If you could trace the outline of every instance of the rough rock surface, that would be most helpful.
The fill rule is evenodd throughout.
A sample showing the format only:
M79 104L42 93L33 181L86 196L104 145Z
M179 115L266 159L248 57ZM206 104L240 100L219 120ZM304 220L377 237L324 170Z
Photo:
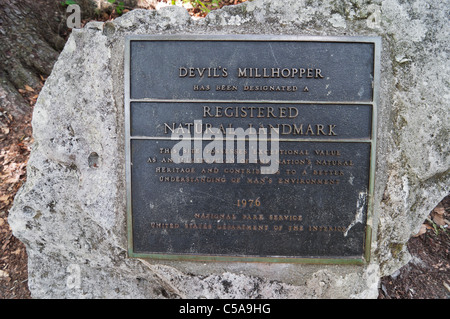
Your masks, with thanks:
M211 12L205 19L193 20L181 7L167 7L158 11L134 10L115 20L107 23L91 22L81 30L74 30L38 99L33 117L34 145L28 165L27 181L17 195L8 219L15 235L26 244L29 258L29 287L34 298L341 298L377 298L379 278L394 272L410 259L405 243L416 232L431 209L448 193L449 167L449 71L448 56L449 40L448 9L446 2L432 1L314 1L278 1L257 0ZM338 266L250 263L156 262L127 258L124 165L124 121L123 74L124 34L174 34L258 34L337 35L380 35L383 41L378 139L374 231L371 263L366 266Z

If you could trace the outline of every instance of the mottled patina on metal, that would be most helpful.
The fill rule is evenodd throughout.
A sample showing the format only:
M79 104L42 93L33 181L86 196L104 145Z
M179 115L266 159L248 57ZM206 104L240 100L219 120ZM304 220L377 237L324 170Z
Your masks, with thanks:
M374 183L377 111L379 80L380 39L376 37L308 37L286 36L198 36L175 35L171 36L133 36L126 39L125 64L125 100L126 166L129 257L213 261L276 262L350 264L364 264L370 257L372 204ZM202 121L202 130L217 126L226 134L226 128L275 127L279 130L279 170L277 174L260 175L261 163L171 163L171 148L180 140L171 140L171 133L180 126L194 135L196 119ZM200 153L210 140L205 139L200 142Z

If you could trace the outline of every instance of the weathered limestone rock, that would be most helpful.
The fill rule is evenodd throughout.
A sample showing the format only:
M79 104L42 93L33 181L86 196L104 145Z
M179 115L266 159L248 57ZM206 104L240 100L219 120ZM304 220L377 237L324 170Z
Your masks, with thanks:
M34 298L373 298L377 298L379 277L392 273L406 263L410 258L405 246L410 236L416 233L428 213L449 191L449 82L450 66L448 62L449 32L446 3L435 1L315 1L278 1L257 0L211 12L205 19L193 20L181 7L167 7L158 11L134 10L110 23L91 22L81 30L74 30L38 99L33 117L34 145L28 165L27 181L18 194L9 218L14 234L26 244L29 257L29 286ZM377 35L382 37L382 54L375 203L374 235L371 263L365 266L310 265L250 263L159 262L127 258L124 155L124 105L123 82L124 36L129 34L276 34L315 35Z

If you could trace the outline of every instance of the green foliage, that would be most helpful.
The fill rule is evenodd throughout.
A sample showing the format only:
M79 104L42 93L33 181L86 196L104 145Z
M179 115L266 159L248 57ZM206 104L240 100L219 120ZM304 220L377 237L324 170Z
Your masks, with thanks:
M428 217L427 218L426 220L430 223L433 228L434 233L436 236L440 236L439 235L442 230L444 234L447 234L447 229L445 228L441 225L436 224L433 220Z
M205 1L195 0L183 0L184 3L188 3L189 2L194 7L198 7L201 11L205 13L209 13L212 10L219 8L221 0L210 0L210 3L206 3ZM172 5L175 5L175 2L177 1L172 0ZM211 8L211 10L208 6L206 6L210 4Z
M195 0L191 2L195 2L198 5L200 5L200 9L205 12L208 12L209 14L210 11L205 5L202 1L198 0Z
M124 2L119 2L118 6L116 7L116 11L120 16L123 12L124 8Z
M121 15L123 13L124 7L124 2L120 1L122 2L118 2L115 0L106 0L110 3L114 5L115 5L115 10L118 15Z
M73 4L77 4L75 0L64 0L66 1L61 1L61 5L64 6L68 6Z

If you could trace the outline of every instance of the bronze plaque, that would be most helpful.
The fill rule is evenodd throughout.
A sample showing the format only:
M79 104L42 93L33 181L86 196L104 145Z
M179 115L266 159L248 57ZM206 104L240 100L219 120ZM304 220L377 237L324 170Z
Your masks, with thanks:
M133 36L126 39L125 66L126 167L129 257L187 260L336 263L363 263L369 259L371 230L367 222L372 216L372 198L373 194L380 39L374 37L218 36Z

